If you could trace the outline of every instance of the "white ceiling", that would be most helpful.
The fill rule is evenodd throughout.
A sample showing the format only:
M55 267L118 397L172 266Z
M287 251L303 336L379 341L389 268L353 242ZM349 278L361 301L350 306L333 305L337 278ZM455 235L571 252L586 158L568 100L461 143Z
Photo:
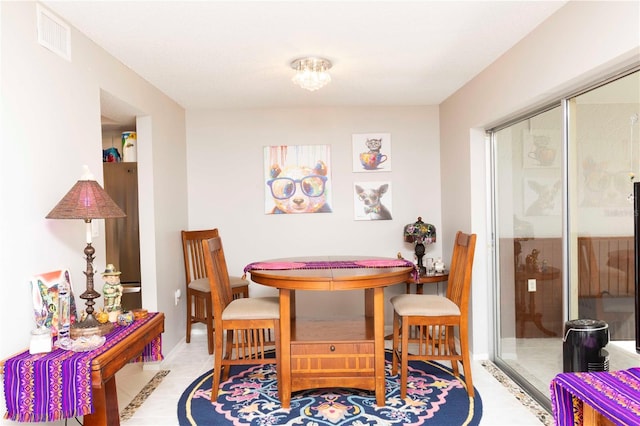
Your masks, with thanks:
M187 109L280 107L434 105L439 104L504 53L563 5L566 1L198 1L113 1L42 1L45 5L133 70ZM316 92L309 92L292 85L290 63L293 59L309 55L326 57L333 62L332 83Z

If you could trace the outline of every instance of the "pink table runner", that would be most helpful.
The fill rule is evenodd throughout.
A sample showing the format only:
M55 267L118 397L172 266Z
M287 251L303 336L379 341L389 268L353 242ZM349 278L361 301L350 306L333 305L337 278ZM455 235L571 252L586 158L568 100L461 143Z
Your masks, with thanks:
M610 372L559 373L552 381L550 386L551 394L551 399L555 424L559 426L583 424L583 404L587 403L617 425L640 425L640 368L631 368L633 369Z
M152 319L158 313L151 313L146 317L136 321L128 327L116 326L113 331L107 334L105 344L95 350L86 352L74 352L61 349L55 349L49 353L31 355L26 351L7 360L4 365L4 389L7 411L4 418L22 422L34 422L55 421L65 418L83 416L92 412L91 362L93 358L103 353L118 343L133 331ZM141 354L131 362L163 360L161 349L161 334L147 345Z
M414 274L417 278L417 269L413 263L404 259L364 259L362 260L323 261L279 261L257 262L248 264L244 269L245 274L253 270L284 270L307 269L331 269L336 268L340 269L347 268L381 268L404 267L412 267Z

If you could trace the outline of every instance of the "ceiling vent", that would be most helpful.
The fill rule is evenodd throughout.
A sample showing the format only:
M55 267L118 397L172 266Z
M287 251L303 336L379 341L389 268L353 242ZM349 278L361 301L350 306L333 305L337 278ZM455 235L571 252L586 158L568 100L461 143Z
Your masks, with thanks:
M38 5L37 10L37 17L38 39L39 44L43 46L69 61L71 60L70 27L63 21L56 16L50 11Z

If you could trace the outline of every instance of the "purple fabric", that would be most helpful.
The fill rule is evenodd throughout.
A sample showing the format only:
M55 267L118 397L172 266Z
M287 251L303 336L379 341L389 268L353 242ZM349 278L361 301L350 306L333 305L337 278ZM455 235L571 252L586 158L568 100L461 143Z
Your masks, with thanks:
M555 424L559 426L582 424L583 412L583 404L587 403L614 423L618 425L640 425L640 368L631 368L633 369L610 372L564 373L558 374L550 383L551 399Z
M247 265L244 269L245 274L253 270L284 270L307 269L331 269L335 268L339 269L350 268L381 268L404 267L409 267L413 268L414 275L417 275L417 269L413 263L404 259L363 259L361 260L322 261L282 261L254 262Z
M65 418L81 416L92 412L91 362L93 358L103 353L115 345L158 313L150 313L147 317L136 321L132 325L125 327L116 325L113 331L107 334L105 344L95 350L86 352L75 352L56 348L52 352L32 355L26 351L5 361L4 366L4 389L7 411L4 415L6 419L23 422L34 422L55 421ZM134 359L140 361L162 360L161 345L161 337L159 336L146 346L142 354Z

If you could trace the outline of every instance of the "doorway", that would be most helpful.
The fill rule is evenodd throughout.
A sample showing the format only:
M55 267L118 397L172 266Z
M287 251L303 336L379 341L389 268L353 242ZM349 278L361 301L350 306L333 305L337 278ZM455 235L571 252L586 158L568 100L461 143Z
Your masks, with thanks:
M104 189L126 214L126 218L110 219L105 220L105 232L106 262L114 265L121 273L120 280L123 287L122 306L125 311L142 308L142 280L141 275L138 188L138 176L137 159L130 148L124 148L123 141L128 142L136 135L136 112L132 107L106 92L101 91L101 125L102 133Z

